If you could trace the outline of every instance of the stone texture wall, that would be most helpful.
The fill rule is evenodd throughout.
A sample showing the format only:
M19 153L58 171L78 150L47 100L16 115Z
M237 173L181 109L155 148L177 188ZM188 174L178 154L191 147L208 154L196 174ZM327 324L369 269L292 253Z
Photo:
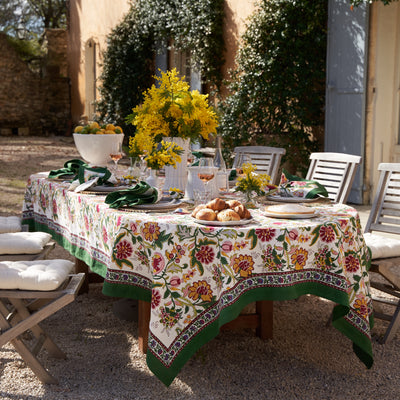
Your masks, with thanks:
M70 83L67 77L66 48L66 32L61 30L50 30L46 32L48 55L44 61L41 73L33 73L26 64L9 44L4 34L0 34L0 135L36 135L40 136L61 135L69 135L71 130L70 115Z

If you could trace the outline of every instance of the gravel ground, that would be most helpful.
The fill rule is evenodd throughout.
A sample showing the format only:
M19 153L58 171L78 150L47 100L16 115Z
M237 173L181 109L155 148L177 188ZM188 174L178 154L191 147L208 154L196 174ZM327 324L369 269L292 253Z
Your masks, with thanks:
M121 300L101 295L101 284L93 284L88 293L79 296L74 302L47 319L42 324L68 356L67 361L48 358L46 352L42 352L40 358L52 374L59 379L59 385L45 385L40 383L10 344L0 348L0 398L9 400L26 399L120 400L125 399L280 399L288 400L301 399L381 399L400 399L400 365L398 358L400 347L399 333L390 344L380 345L375 338L383 334L387 324L377 319L373 332L374 366L368 371L352 351L352 344L345 336L326 323L332 310L332 303L314 296L304 296L296 301L275 302L274 340L260 341L251 330L225 331L201 348L197 354L188 361L169 388L165 387L147 368L145 356L138 351L136 321L127 321L117 316ZM0 215L18 214L21 210L24 184L30 173L58 167L62 162L77 155L70 138L13 138L0 138ZM72 257L59 246L51 253L51 258Z

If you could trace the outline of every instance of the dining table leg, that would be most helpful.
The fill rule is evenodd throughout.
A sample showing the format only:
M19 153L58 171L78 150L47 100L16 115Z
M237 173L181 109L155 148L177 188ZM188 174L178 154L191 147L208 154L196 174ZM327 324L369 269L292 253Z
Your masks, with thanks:
M149 327L150 319L151 303L143 300L138 300L138 342L140 351L145 354L147 351L148 345Z

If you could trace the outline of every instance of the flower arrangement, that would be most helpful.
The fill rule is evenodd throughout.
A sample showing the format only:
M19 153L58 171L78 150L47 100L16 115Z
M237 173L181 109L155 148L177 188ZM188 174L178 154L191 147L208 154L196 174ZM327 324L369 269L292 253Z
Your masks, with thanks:
M174 142L166 142L162 140L160 143L156 143L152 142L143 144L144 152L144 158L149 168L157 170L162 168L167 165L170 165L175 167L177 163L181 162L180 154L182 153L183 149ZM128 147L136 146L137 144L136 138L130 137L130 146ZM131 145L133 141L133 145Z
M195 90L190 91L190 86L184 79L184 77L180 78L176 69L165 72L161 72L161 77L154 77L158 82L158 87L154 85L144 93L144 102L133 109L133 113L127 116L126 121L135 125L137 129L138 143L132 143L132 152L136 152L140 150L140 146L145 144L144 138L152 138L154 142L158 142L165 137L178 137L195 141L201 138L208 140L210 134L215 133L218 125L218 119L216 113L208 103L208 95L204 95Z
M101 124L101 125L97 122L90 122L90 123L84 126L80 125L76 126L74 130L74 133L85 134L122 134L123 132L122 128L118 126L114 126L113 124Z
M246 201L251 201L251 198L254 193L258 196L264 195L266 188L270 189L271 186L270 181L270 176L266 174L260 174L254 173L258 168L250 163L245 163L242 165L243 171L243 175L239 176L237 179L236 185L234 190L237 192L242 192L246 197Z

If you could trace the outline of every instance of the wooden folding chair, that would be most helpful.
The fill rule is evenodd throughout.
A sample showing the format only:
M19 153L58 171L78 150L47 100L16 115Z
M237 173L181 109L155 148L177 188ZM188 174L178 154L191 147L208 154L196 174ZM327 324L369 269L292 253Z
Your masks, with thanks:
M389 321L389 325L380 343L389 342L394 336L400 324L399 314L400 310L400 163L380 163L378 168L380 176L375 197L365 229L364 237L372 255L372 259L370 271L371 286L377 290L373 295L374 317ZM379 274L381 279L375 278L375 273ZM386 309L379 305L383 303L387 305ZM394 312L389 312L394 308Z
M320 183L327 189L329 197L331 200L337 203L346 203L348 197L350 193L357 169L361 162L362 158L361 156L340 153L319 152L310 154L310 165L306 177L307 180L314 180Z
M23 359L41 381L48 384L57 383L57 379L55 379L36 358L43 346L51 356L58 358L66 358L66 356L43 329L39 323L74 300L84 279L84 274L69 275L69 270L73 269L73 263L66 260L44 260L46 261L22 262L0 262L1 287L0 292L0 347L9 342L13 345ZM24 336L29 336L28 331L35 337L36 343L30 346ZM27 286L31 287L41 286L46 288L29 290L14 288ZM39 268L38 277L32 277L35 268ZM48 274L48 280L43 276L43 272ZM15 279L15 267L19 273ZM46 263L44 272L42 267L42 263ZM48 288L57 285L54 289L48 290ZM28 270L28 275L24 278L24 274ZM9 279L10 273L13 278ZM27 285L24 281L28 280ZM61 273L58 267L62 269ZM5 288L10 285L9 289Z
M234 167L240 153L244 153L248 154L251 160L252 164L257 165L257 172L266 174L271 177L271 182L274 184L277 178L282 156L287 152L284 148L279 148L263 146L239 146L234 148L235 158L233 163Z

